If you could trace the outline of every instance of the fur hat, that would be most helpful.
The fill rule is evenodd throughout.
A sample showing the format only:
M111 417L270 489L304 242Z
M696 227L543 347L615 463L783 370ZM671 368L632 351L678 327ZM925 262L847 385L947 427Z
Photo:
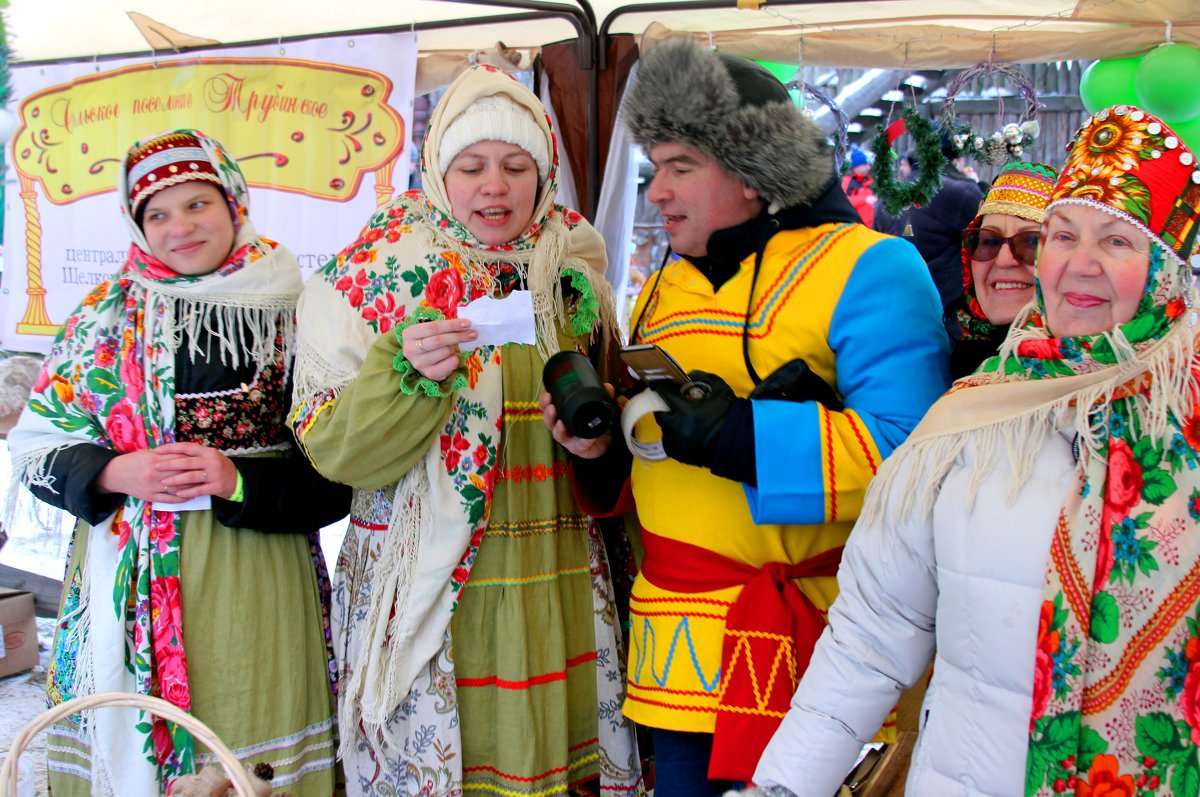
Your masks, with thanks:
M672 38L656 46L640 62L637 79L627 93L623 106L624 123L635 141L648 153L656 144L674 142L693 147L717 162L726 172L757 191L773 210L808 204L817 198L833 174L832 155L823 131L795 106L783 85L765 69L749 60L716 53L692 38Z
M1096 112L1077 133L1069 146L1069 156L1052 194L1048 211L1060 203L1084 204L1109 212L1138 227L1178 263L1187 263L1195 249L1200 211L1200 167L1194 154L1164 122L1134 106L1119 105Z
M997 175L978 212L978 217L990 214L1003 214L1015 216L1040 224L1043 220L1058 172L1043 163L1018 162L1007 166Z
M196 137L187 132L177 131L156 137L136 148L127 155L126 162L130 210L134 218L139 218L138 213L143 203L152 195L168 187L192 181L203 181L212 183L219 188L223 187L215 166Z
M480 98L464 109L462 113L452 121L441 138L438 165L439 173L444 175L456 156L469 147L482 141L500 141L520 147L530 154L537 166L539 182L544 182L549 172L550 159L546 139L530 112L502 93Z

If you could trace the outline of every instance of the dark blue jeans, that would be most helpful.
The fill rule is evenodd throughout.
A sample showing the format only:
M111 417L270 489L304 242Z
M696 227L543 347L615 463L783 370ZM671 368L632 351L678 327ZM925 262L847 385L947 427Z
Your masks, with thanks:
M654 797L720 797L729 789L742 786L729 781L708 780L707 774L712 748L712 734L675 731L654 728L652 732L655 780L654 785Z

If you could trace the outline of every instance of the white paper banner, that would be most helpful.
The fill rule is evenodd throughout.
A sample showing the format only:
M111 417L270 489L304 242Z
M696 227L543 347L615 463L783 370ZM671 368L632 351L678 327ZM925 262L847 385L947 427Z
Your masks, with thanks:
M3 280L0 284L0 349L46 352L58 328L94 285L110 277L125 259L129 241L116 198L117 170L132 141L172 128L194 127L215 137L237 158L251 188L250 215L259 233L284 244L296 254L306 278L356 237L380 203L408 188L411 164L411 126L417 50L414 34L373 35L218 50L146 60L12 67L12 109L21 123L6 153Z

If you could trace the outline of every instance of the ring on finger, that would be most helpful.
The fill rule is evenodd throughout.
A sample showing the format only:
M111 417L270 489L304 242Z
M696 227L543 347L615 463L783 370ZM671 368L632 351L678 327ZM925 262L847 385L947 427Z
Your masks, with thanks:
M206 471L202 473L202 480L206 482L208 481L208 475Z
M423 345L423 340L418 338L417 343L417 347L421 352L425 352L426 351L424 346Z

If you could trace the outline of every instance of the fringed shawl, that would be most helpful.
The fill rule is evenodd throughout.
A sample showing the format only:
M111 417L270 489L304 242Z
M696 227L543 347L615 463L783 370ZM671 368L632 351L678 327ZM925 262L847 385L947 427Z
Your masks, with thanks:
M1132 795L1136 785L1162 784L1158 793L1193 794L1200 733L1200 622L1196 609L1200 587L1200 447L1196 345L1190 269L1174 254L1154 241L1145 291L1133 319L1104 334L1073 338L1052 338L1036 308L1017 319L999 354L975 374L960 381L931 410L906 443L884 465L870 488L863 520L930 513L944 479L969 444L975 446L967 505L1001 452L1013 462L1010 501L1027 481L1047 436L1062 428L1075 429L1078 460L1076 487L1064 499L1049 555L1036 654L1029 667L1033 688L1025 794L1102 793L1105 783ZM908 482L893 493L898 473L907 472Z
M201 276L180 276L150 254L144 237L129 216L128 193L122 185L123 209L134 239L127 260L113 278L98 285L66 320L48 355L27 406L8 440L14 468L6 515L10 520L17 510L20 483L55 489L51 467L58 452L83 443L127 453L175 441L175 356L185 340L193 358L205 340L223 363L267 365L279 356L276 340L281 336L288 357L294 337L295 303L302 286L298 263L288 250L256 234L246 217L246 185L235 163L217 143L195 131L186 131L197 137L217 168L237 231L231 254L214 272ZM174 512L157 511L141 499L127 497L117 512L91 529L79 607L60 619L60 633L79 640L74 696L104 691L124 691L158 695L187 710L190 704L180 602L179 540ZM102 712L82 718L93 752L93 777L97 794L156 797L175 776L192 770L193 742L185 729L147 717L135 727L122 712Z
M616 336L611 290L604 280L605 260L602 238L580 215L554 204L559 160L555 135L543 107L533 94L504 73L482 65L463 74L440 100L431 120L422 155L423 191L409 191L380 210L358 237L308 284L301 302L294 421L300 441L314 419L356 375L378 334L399 334L406 325L457 314L457 308L481 296L501 295L523 283L532 291L538 350L545 359L559 349L560 332L584 340L600 335ZM467 475L449 461L450 452L435 447L396 484L386 542L373 570L371 606L364 624L368 648L364 661L354 662L338 704L343 750L353 749L360 738L373 746L417 676L442 646L457 598L469 575L480 536L487 524L497 463L502 405L501 348L488 346L462 353L463 368L439 385L421 376L401 354L396 361L398 391L451 399L451 421L457 434L488 453ZM552 157L548 180L541 188L529 229L508 244L486 247L452 216L443 180L436 170L439 140L452 120L476 99L502 92L529 111L546 137ZM534 401L540 387L528 384L529 396Z

